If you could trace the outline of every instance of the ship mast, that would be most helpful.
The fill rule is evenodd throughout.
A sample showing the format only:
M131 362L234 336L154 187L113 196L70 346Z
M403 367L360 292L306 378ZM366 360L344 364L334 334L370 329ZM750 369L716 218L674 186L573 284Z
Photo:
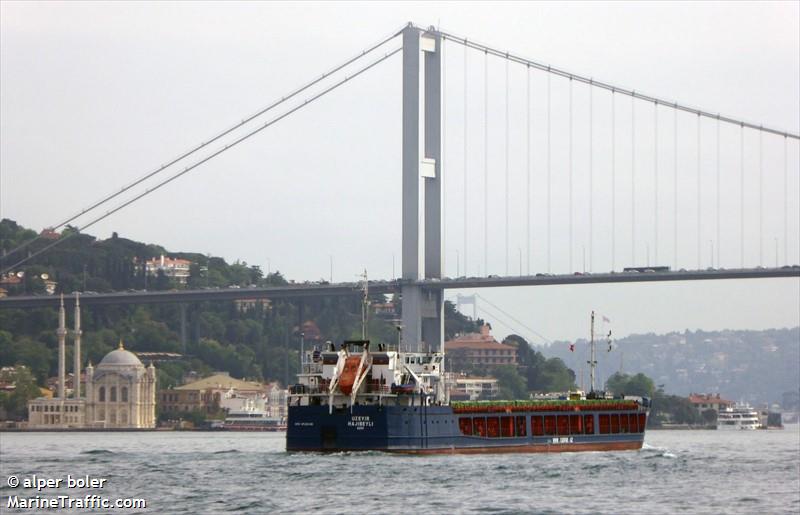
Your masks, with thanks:
M593 310L591 313L590 336L590 360L587 362L590 366L590 382L591 392L595 392L595 368L597 363L595 353L594 329L595 313Z
M362 340L366 340L367 338L368 308L369 304L368 293L368 278L366 268L361 276L363 279L363 286L362 290L363 294L362 307Z

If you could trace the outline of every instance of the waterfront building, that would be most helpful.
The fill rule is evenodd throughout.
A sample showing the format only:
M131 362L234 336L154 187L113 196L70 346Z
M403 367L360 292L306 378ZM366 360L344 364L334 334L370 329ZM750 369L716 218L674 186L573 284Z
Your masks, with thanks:
M462 376L456 377L454 386L450 391L450 395L452 399L465 400L486 400L496 398L499 391L497 379L490 377L481 377Z
M691 404L701 413L709 409L713 409L718 413L722 410L727 408L733 405L733 402L720 397L720 394L703 394L691 393L688 398Z
M471 365L517 365L517 347L500 343L491 335L491 327L485 323L481 328L479 333L469 333L459 336L445 343L446 356L458 356L464 359Z
M235 398L251 398L264 397L267 392L261 383L242 380L231 377L228 372L218 372L210 376L184 385L169 389L163 389L159 393L160 408L162 412L183 413L198 411L208 414L216 413L223 408L222 401L224 397Z
M138 429L155 427L156 371L152 363L146 368L136 355L125 349L121 340L117 349L107 353L95 369L90 362L85 371L85 396L81 396L81 361L80 344L81 338L79 301L76 295L74 339L75 337L75 358L74 381L71 397L66 390L65 340L68 332L65 326L65 314L62 296L59 314L59 326L57 331L59 350L59 370L56 397L41 397L28 402L29 417L28 427L34 429L71 429L93 428Z

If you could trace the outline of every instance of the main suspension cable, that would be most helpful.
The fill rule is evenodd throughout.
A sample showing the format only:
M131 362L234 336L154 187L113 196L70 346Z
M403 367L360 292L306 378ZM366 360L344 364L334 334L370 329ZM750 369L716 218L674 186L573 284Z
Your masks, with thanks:
M198 145L172 159L154 170L142 176L119 190L105 196L88 207L56 224L48 227L49 229L56 230L83 216L160 173L170 167L222 138L305 91L357 61L398 36L400 32L396 31L388 36L319 76L299 87L265 107L248 116L237 123ZM42 237L38 234L37 236L17 246L5 255L5 258L25 248Z
M549 73L580 82L599 88L626 95L648 102L652 102L707 118L718 119L723 122L729 123L777 135L800 140L800 135L786 131L776 129L734 118L729 116L725 116L653 96L643 94L635 90L631 90L579 75L516 55L506 51L502 51L450 33L440 31L441 36L470 48L504 58L522 65L530 66Z
M155 185L121 204L77 229L77 230L66 235L12 265L0 271L3 274L23 264L33 258L62 243L99 222L184 175L194 169L276 123L367 71L401 51L402 47L390 52L350 75L328 87L287 111L242 136L218 150Z

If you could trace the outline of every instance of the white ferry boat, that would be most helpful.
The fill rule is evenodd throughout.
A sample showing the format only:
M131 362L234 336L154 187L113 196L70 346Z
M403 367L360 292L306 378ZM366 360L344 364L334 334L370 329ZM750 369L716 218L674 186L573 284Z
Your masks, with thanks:
M218 429L236 431L286 431L286 420L279 417L272 417L264 410L258 407L254 401L250 401L243 404L241 409L231 410L223 421L212 424L212 429Z
M761 427L758 412L747 404L742 405L735 405L722 409L718 414L717 430L755 430Z

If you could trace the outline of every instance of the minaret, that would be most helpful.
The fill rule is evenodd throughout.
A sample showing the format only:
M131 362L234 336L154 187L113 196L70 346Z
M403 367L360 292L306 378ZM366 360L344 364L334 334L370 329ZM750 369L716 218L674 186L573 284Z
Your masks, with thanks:
M63 295L61 293L59 313L59 326L57 330L58 344L59 367L58 372L58 399L65 399L65 340L67 332L65 325L65 311L64 306Z
M79 297L79 293L75 292L75 310L74 321L75 325L74 332L74 342L75 346L74 355L74 398L79 399L81 395L81 387L80 383L81 373L81 337L82 333L81 328L81 323Z
M93 379L94 368L89 360L86 370L86 400L85 423L87 426L94 422L94 402Z

